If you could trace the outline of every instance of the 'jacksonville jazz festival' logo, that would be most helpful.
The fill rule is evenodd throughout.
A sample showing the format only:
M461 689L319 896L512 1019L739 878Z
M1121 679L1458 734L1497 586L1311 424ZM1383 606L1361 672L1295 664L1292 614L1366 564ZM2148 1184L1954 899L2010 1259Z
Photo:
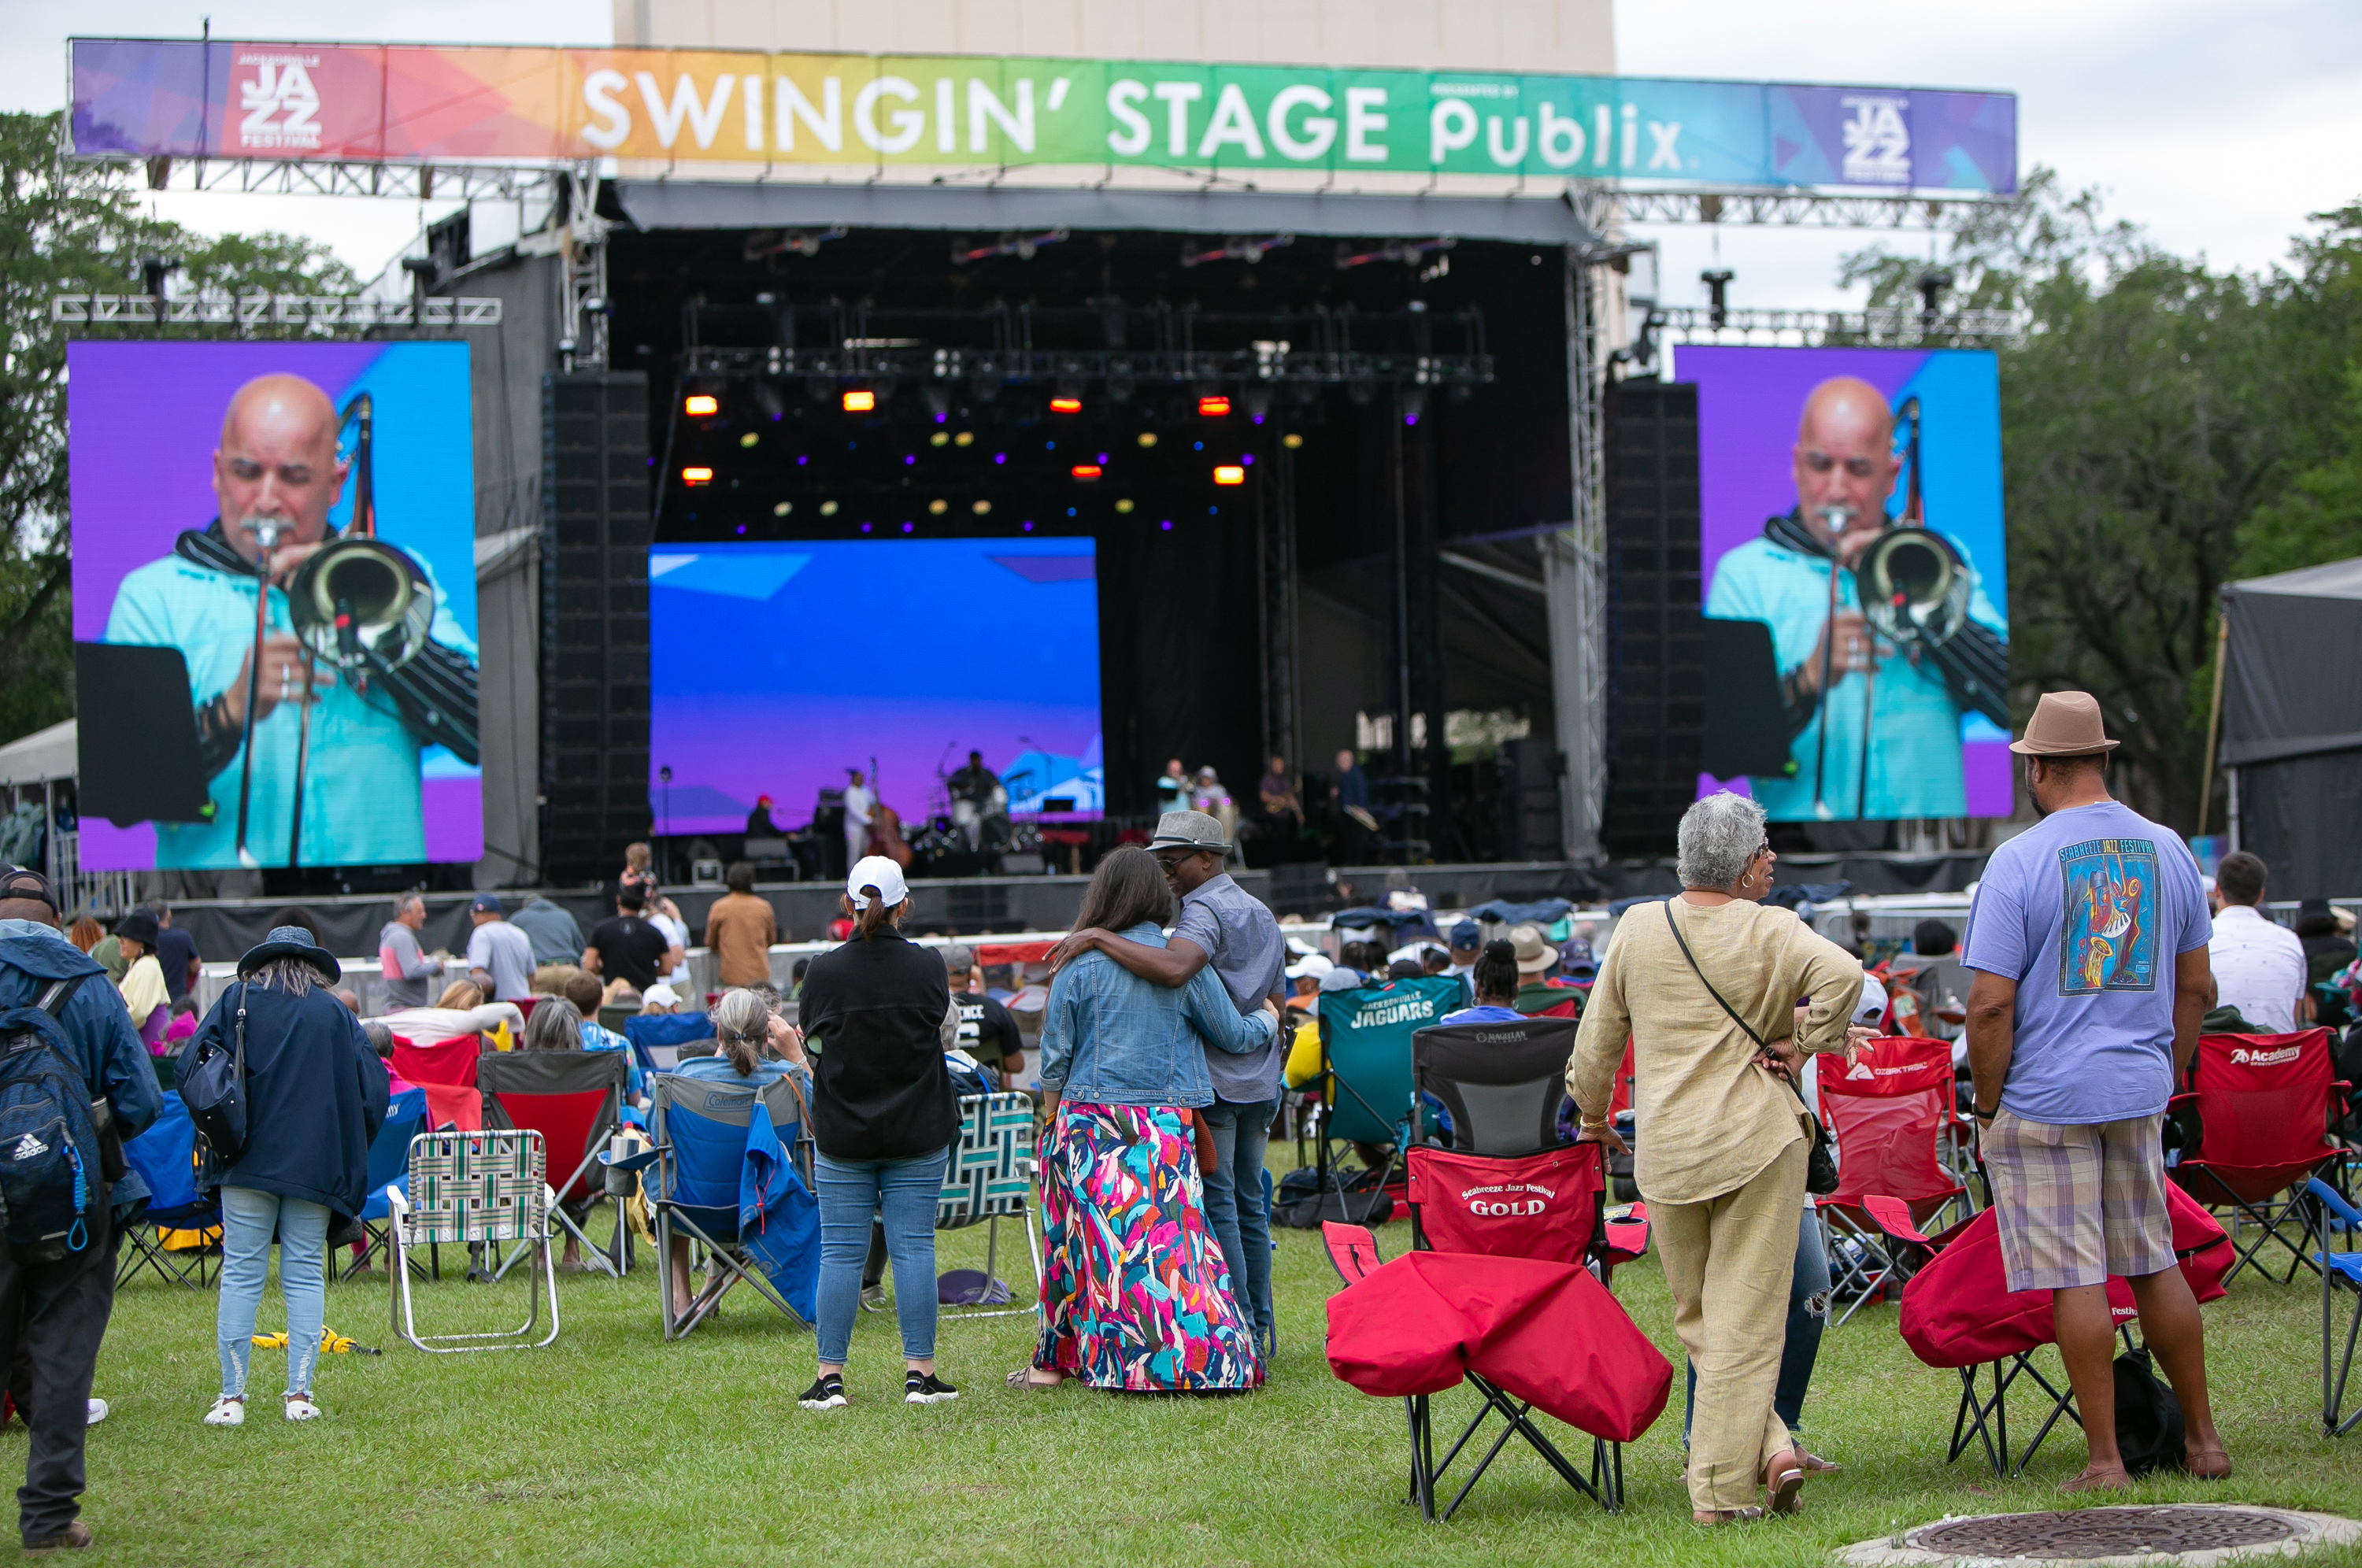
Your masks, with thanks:
M2064 903L2059 951L2059 994L2092 994L2106 990L2152 991L2157 984L2158 858L2152 840L2109 838L2088 841L2060 850Z
M323 136L317 119L322 104L309 71L319 63L317 55L259 52L243 55L237 63L254 68L254 77L237 81L239 108L245 112L239 126L239 145L247 149L317 150Z
M1909 99L1899 95L1847 95L1840 101L1851 116L1840 124L1843 146L1842 178L1848 183L1908 185L1911 176L1909 127L1905 116Z

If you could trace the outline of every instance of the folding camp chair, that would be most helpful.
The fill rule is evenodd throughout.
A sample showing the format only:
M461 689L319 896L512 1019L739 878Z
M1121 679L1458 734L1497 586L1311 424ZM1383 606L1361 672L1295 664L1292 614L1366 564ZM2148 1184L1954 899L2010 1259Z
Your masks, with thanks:
M412 1139L406 1187L389 1186L384 1191L394 1256L391 1272L393 1328L417 1349L440 1353L544 1347L555 1342L560 1329L550 1218L557 1209L557 1198L547 1185L546 1151L541 1133L531 1129L425 1132ZM515 1331L423 1336L416 1331L411 1285L413 1249L430 1244L509 1242L529 1249L536 1255L550 1318L547 1334L535 1342L529 1338L539 1320L540 1298L528 1282L527 1318Z
M1348 1219L1365 1219L1385 1189L1403 1150L1417 1135L1417 1103L1411 1071L1411 1036L1458 1006L1462 992L1457 977L1440 976L1407 979L1319 996L1319 1018L1323 1055L1322 1108L1317 1159L1320 1192L1335 1191ZM1376 1184L1364 1195L1361 1215L1355 1215L1332 1167L1330 1144L1334 1140L1395 1146Z
M1959 1119L1948 1044L1919 1037L1887 1037L1870 1042L1849 1067L1838 1055L1822 1055L1816 1066L1821 1116L1838 1143L1839 1188L1815 1200L1832 1271L1832 1298L1850 1301L1830 1326L1838 1326L1891 1284L1899 1285L1934 1254L1935 1245L1925 1228L1947 1209L1959 1208L1955 1221L1969 1218L1970 1192L1952 1175L1943 1159L1953 1125Z
M936 1228L940 1232L984 1222L989 1226L983 1287L976 1303L955 1303L945 1317L977 1318L1034 1313L1043 1283L1043 1264L1032 1201L1036 1139L1033 1102L1021 1091L961 1097L961 1133L947 1166L938 1202ZM1004 1217L1017 1218L1023 1229L1035 1282L1034 1294L1021 1303L1004 1305L989 1300L995 1280L998 1221Z
M2238 1253L2230 1275L2251 1264L2271 1279L2257 1254L2275 1242L2292 1253L2284 1283L2292 1282L2299 1266L2319 1269L2309 1249L2316 1242L2312 1207L2304 1202L2307 1180L2330 1169L2344 1151L2325 1135L2332 1118L2341 1114L2348 1085L2334 1081L2328 1029L2313 1029L2290 1034L2257 1036L2202 1035L2188 1074L2189 1092L2175 1095L2168 1105L2183 1149L2170 1173L2175 1182L2207 1207L2233 1209L2232 1235L2235 1245L2242 1220L2255 1222L2261 1232ZM2280 1229L2292 1219L2301 1232L2293 1242Z
M651 1126L657 1150L653 1183L643 1176L643 1187L654 1213L661 1322L667 1342L683 1338L712 1316L723 1295L743 1280L801 1329L814 1323L818 1255L816 1220L798 1256L767 1266L750 1251L754 1239L741 1234L742 1198L755 1107L759 1098L797 1179L810 1192L812 1161L807 1111L794 1079L786 1076L759 1087L667 1074L651 1079ZM673 1311L671 1241L679 1234L707 1251L707 1281L682 1315Z
M630 1064L614 1052L518 1051L484 1055L478 1065L478 1083L485 1127L538 1131L564 1175L550 1182L559 1202L552 1219L577 1241L586 1259L617 1278L628 1261L628 1226L618 1202L612 1257L595 1249L565 1206L574 1204L584 1213L604 1191L594 1160L622 1125L620 1111ZM493 1274L498 1279L527 1249L519 1245Z
M630 1043L635 1057L643 1073L670 1072L681 1057L683 1047L716 1039L714 1026L703 1011L686 1013L633 1015L616 1031Z
M1937 1254L1904 1286L1900 1320L1902 1336L1923 1364L1957 1370L1963 1386L1946 1459L1949 1463L1973 1444L1981 1444L1996 1477L2021 1474L2061 1418L2081 1422L2064 1375L2056 1382L2033 1362L2033 1352L2056 1342L2050 1289L2009 1292L2001 1255L1997 1213L1990 1209L1932 1239ZM2191 1197L2169 1184L2166 1188L2177 1262L2199 1303L2220 1299L2234 1250L2220 1223ZM2048 1403L2033 1438L2013 1457L2009 1440L2007 1395L2021 1381L2032 1383ZM2137 1314L2130 1287L2122 1278L2106 1280L2107 1299L2126 1349L2134 1348L2128 1326Z
M2321 1240L2323 1419L2326 1436L2340 1437L2362 1422L2362 1405L2341 1419L2341 1411L2356 1347L2357 1331L2362 1331L2362 1251L2331 1251L2327 1242L2333 1227L2344 1231L2349 1248L2356 1244L2356 1232L2362 1232L2362 1214L2330 1185L2317 1176L2307 1179L2306 1194L2317 1207L2311 1231ZM2341 1357L2335 1354L2334 1297L2341 1291L2351 1299Z
M480 1036L472 1033L428 1045L415 1045L397 1035L388 1062L394 1076L425 1090L430 1127L473 1132L482 1127L481 1103L477 1088L479 1061L483 1055Z
M362 1252L350 1260L340 1277L348 1281L388 1248L387 1220L391 1209L384 1193L389 1187L406 1188L410 1143L417 1135L431 1131L425 1091L414 1086L392 1099L386 1118L371 1144L367 1158L367 1197L358 1219L363 1230Z
M159 1116L147 1131L123 1146L127 1164L139 1174L150 1190L146 1209L123 1231L129 1245L118 1266L116 1287L126 1285L144 1269L151 1269L161 1278L200 1290L207 1284L208 1244L176 1251L164 1247L165 1231L217 1232L222 1222L217 1194L200 1196L195 1181L194 1129L178 1092L166 1090Z

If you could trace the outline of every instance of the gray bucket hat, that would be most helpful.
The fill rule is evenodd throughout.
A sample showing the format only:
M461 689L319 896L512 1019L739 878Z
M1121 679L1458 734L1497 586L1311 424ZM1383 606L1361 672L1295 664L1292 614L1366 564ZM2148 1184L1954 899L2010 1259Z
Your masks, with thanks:
M1178 810L1163 813L1155 835L1147 846L1152 852L1167 848L1207 850L1227 856L1232 847L1225 839L1220 823L1210 814L1192 810Z

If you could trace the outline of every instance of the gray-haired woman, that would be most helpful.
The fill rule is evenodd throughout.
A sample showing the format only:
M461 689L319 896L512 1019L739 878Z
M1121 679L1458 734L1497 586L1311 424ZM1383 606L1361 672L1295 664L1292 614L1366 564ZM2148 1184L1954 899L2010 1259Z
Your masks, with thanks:
M1725 792L1694 802L1680 823L1678 873L1685 891L1661 905L1634 906L1619 921L1584 1015L1566 1081L1582 1113L1581 1138L1623 1147L1605 1115L1628 1036L1633 1046L1639 1151L1634 1177L1645 1198L1675 1309L1675 1324L1697 1375L1687 1479L1696 1521L1712 1524L1761 1517L1766 1495L1772 1511L1794 1511L1805 1467L1773 1405L1802 1206L1810 1124L1795 1094L1779 1079L1798 1070L1805 1054L1844 1051L1848 1018L1863 982L1860 963L1786 910L1761 903L1774 872L1760 805ZM1793 1008L1800 996L1811 999L1800 1030Z

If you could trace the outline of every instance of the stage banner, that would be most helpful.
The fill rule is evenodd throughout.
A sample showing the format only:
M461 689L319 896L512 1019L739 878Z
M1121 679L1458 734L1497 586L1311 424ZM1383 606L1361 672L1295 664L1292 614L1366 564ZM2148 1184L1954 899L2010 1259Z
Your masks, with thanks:
M77 155L386 160L623 159L779 166L1157 167L1216 172L1297 169L1332 174L1480 174L1744 188L2007 193L2016 191L2015 100L2010 94L1731 82L1039 59L79 39L72 43L72 146Z

